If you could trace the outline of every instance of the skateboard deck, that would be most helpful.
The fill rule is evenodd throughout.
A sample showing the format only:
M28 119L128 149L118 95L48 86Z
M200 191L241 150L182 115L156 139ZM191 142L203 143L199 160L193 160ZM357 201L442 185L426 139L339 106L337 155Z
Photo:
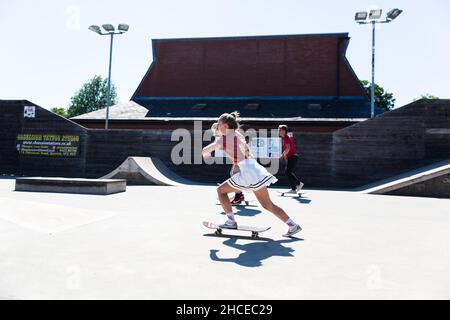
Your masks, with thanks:
M288 193L288 191L278 191L276 192L280 194L280 196L284 197L287 196L292 196L290 197L298 195L298 197L303 197L301 196L307 193L305 192L298 192L295 194Z
M217 224L210 222L203 221L203 225L206 227L210 229L216 229L215 234L217 235L221 235L223 230L235 230L240 231L251 232L252 239L253 238L257 238L259 237L259 233L264 232L272 228L270 227L264 227L258 228L260 227L242 226L238 225L238 228L234 229L228 228L222 228Z

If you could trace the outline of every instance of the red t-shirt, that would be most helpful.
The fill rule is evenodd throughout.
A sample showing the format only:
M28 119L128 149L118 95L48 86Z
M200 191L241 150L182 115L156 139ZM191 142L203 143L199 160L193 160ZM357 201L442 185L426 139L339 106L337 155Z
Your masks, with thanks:
M286 159L288 159L297 152L295 152L294 138L287 135L283 138L282 139L282 144L283 152L288 144L290 147L289 151L286 156Z

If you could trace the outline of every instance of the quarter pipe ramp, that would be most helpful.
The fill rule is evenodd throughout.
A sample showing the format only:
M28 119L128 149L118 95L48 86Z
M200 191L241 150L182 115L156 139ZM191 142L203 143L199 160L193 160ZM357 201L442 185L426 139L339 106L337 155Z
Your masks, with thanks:
M151 185L168 186L191 185L198 183L180 177L167 167L159 158L147 157L136 157L130 156L117 168L108 174L102 177L101 179L126 179L128 185Z

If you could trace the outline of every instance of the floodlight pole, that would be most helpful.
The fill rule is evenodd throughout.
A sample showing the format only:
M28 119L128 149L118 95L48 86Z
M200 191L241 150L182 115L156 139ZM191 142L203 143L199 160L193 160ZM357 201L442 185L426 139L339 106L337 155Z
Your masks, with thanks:
M113 42L114 37L114 33L110 33L110 39L111 37L110 45L110 49L109 68L108 84L107 95L107 101L106 112L105 129L108 129L109 115L110 100L111 94L111 76L112 62Z
M390 21L381 21L373 20L371 21L366 22L360 21L357 22L360 24L369 24L369 22L372 26L372 60L371 67L372 65L371 74L371 105L370 118L373 118L375 114L375 93L374 95L375 87L375 32L376 24L379 23L386 23Z
M91 26L89 29L103 36L104 35L110 35L110 46L109 67L109 73L108 79L107 98L106 113L105 122L105 129L108 129L109 125L109 111L111 96L111 79L112 63L112 59L113 45L114 35L121 34L122 34L128 31L128 25L123 25L119 25L119 30L118 32L114 32L114 28L113 30L104 29L108 32L105 33L101 32L100 28L97 26ZM126 26L126 29L121 29L122 26Z
M371 119L375 116L375 61L375 28L377 23L388 23L395 19L398 15L402 13L402 10L398 9L394 9L388 12L386 19L384 21L378 20L381 15L381 9L379 16L370 21L365 21L367 17L367 12L357 12L355 16L356 22L360 24L372 24L372 70L371 93ZM369 15L369 19L373 19L371 15ZM372 10L371 13L372 15Z
M371 92L371 118L375 117L374 116L374 104L375 97L374 93L375 87L375 27L376 23L375 21L371 21L372 27L372 73Z
M389 20L381 21L375 20L374 20L366 22L358 21L359 24L366 24L370 23L372 26L372 71L371 92L371 117L372 119L375 115L375 83L375 34L376 24L379 23L388 23L391 21Z

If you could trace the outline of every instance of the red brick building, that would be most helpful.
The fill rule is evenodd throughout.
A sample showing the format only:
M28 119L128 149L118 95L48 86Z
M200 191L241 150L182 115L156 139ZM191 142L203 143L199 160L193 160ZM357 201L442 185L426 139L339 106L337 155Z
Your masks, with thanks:
M272 127L281 122L290 124L297 131L311 131L330 132L366 119L370 116L369 99L345 56L349 40L348 33L269 36L214 38L175 39L153 39L153 62L130 100L138 105L131 104L128 108L136 107L137 118L132 116L133 112L115 112L112 107L111 128L134 129L180 127L191 127L193 119L203 119L207 126L222 113L239 110L244 122L253 127ZM88 127L103 127L104 111L73 118L77 122ZM149 111L142 112L142 107Z

